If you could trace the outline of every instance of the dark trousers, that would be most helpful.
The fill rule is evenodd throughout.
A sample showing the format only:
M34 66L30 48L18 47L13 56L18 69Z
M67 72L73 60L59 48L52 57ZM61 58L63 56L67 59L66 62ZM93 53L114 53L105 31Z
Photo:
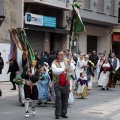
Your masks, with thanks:
M10 81L12 84L14 89L15 88L16 88L15 82L13 81L16 75L15 73L11 73L10 76Z
M32 92L30 89L30 85L24 85L24 91L25 97L26 99L30 98L32 100L38 100L38 90L36 85L33 85L32 88Z
M54 88L56 96L55 105L56 109L55 110L55 115L66 115L67 113L68 101L69 93L69 89L70 85L65 86L63 87L64 86L59 86L55 85Z

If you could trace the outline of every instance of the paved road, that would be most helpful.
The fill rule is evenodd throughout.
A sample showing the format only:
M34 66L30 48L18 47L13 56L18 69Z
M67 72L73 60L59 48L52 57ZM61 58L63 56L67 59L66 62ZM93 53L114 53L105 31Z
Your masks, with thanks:
M69 116L68 120L120 120L120 85L117 85L116 88L112 88L108 91L103 91L99 88L98 88L96 83L94 83L94 85L93 90L89 91L89 95L87 98L83 99L75 98L75 102L71 105L69 105L68 112L68 116ZM0 88L2 88L3 92L3 97L0 98L0 120L41 120L54 120L54 104L52 103L47 104L46 107L43 107L37 106L36 111L37 111L36 116L34 116L30 115L30 119L29 117L28 119L24 117L24 111L25 113L24 107L20 106L20 105L18 102L18 98L17 91L14 91L14 92L10 90L11 86L11 84L7 82L3 83L0 83ZM63 119L61 118L60 118L61 120Z

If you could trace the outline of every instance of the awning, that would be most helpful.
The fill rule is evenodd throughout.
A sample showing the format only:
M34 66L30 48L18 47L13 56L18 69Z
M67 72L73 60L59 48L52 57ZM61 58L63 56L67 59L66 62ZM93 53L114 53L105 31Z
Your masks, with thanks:
M39 26L29 25L25 24L24 27L24 29L32 30L36 31L40 31L53 33L66 34L66 35L70 34L70 31L68 30L57 28L52 28Z
M4 20L5 16L0 16L0 26L1 26Z
M112 41L115 42L120 42L120 34L115 34L117 33L113 34L112 35Z

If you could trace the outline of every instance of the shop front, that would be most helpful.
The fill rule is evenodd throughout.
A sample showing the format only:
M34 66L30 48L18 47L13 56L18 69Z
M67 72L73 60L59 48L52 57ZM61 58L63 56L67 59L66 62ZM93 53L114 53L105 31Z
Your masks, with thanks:
M112 51L116 53L116 54L120 54L120 33L113 33L112 36Z
M49 52L54 50L56 51L60 49L65 49L66 45L65 41L67 37L67 36L69 33L69 31L64 29L58 28L57 27L57 18L55 17L40 15L35 14L26 12L25 17L25 22L24 27L29 41L33 49L33 50L37 50L40 53L44 51L48 51Z

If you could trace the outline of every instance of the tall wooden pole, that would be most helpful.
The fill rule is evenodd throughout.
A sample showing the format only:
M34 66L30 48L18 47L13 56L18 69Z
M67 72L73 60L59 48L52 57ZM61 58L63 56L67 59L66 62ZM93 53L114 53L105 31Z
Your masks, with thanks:
M70 51L69 58L70 59L71 52L72 42L72 33L74 21L75 16L74 9L72 12L72 18L70 31L69 42Z

